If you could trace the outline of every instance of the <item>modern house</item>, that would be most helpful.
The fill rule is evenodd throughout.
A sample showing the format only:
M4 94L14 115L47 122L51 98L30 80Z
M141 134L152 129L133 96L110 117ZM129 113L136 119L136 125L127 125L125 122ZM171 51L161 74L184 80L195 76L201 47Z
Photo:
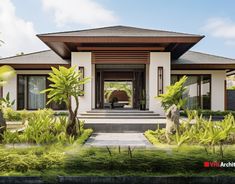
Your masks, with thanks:
M167 86L177 81L181 76L186 75L189 77L187 83L188 89L184 96L190 97L186 106L193 109L195 108L217 110L225 110L226 106L226 75L235 69L235 59L231 59L197 52L189 50L205 36L198 35L156 30L122 26L114 26L101 28L76 31L41 34L37 35L39 39L45 43L51 50L43 51L0 59L0 65L10 65L16 70L17 74L2 90L4 96L10 91L10 99L16 99L15 110L28 109L32 110L46 107L47 98L45 94L39 94L40 91L46 88L49 84L47 77L53 65L54 67L63 66L68 67L76 65L78 70L81 70L85 76L91 76L91 81L84 85L85 95L80 97L80 112L89 111L95 109L138 109L142 108L163 115L163 110L159 100L154 97L165 92ZM66 107L53 103L48 106L57 110L61 110ZM123 89L125 86L127 90Z

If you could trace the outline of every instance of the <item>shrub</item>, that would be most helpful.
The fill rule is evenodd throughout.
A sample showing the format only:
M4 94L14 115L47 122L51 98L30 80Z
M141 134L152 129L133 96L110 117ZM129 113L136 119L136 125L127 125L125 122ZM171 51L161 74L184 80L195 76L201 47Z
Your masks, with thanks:
M159 98L161 100L161 104L165 111L170 108L174 103L178 108L179 109L185 105L186 99L182 99L183 94L187 88L184 85L187 80L187 77L185 76L183 76L179 81L172 85L168 86L167 87L167 91L163 94L161 94L158 96L154 98Z
M225 116L231 114L234 116L235 116L235 111L225 110L227 111L218 111L206 110L198 109L197 112L199 116L202 115L203 117L218 116ZM182 116L186 116L187 118L188 112L189 111L194 111L192 110L188 110L180 112L181 117Z
M220 147L220 154L223 155L223 145L228 144L235 143L235 122L234 117L230 114L225 116L224 120L220 121L215 121L214 123L211 119L207 120L201 117L203 116L198 116L197 111L188 111L188 119L181 123L179 127L179 133L170 136L171 144L175 144L179 146L183 144L197 144L205 146L205 149L211 148L214 154L216 145ZM165 129L158 129L154 131L149 130L145 132L145 136L149 139L149 141L155 145L162 143L166 143L167 141L165 134ZM192 120L196 122L194 124L190 124Z
M68 116L70 114L67 112L61 111L63 112L55 112L55 116Z
M10 93L8 92L5 98L0 98L0 103L2 108L12 107L15 103L15 100L11 101L10 100Z
M144 134L153 145L161 144L162 143L167 143L167 141L165 135L165 128L162 129L158 128L158 129L154 131L152 130L147 130Z
M82 134L81 135L77 140L76 142L79 144L84 144L93 132L93 130L91 129L84 129Z
M20 121L22 119L21 114L20 112L16 111L9 107L3 109L4 117L6 120L11 121Z
M28 120L28 125L23 133L22 138L25 141L29 143L44 144L46 144L56 142L57 138L56 136L63 132L65 132L65 125L61 123L60 123L59 119L53 117L54 112L52 110L48 109L42 109L44 110L39 110L31 114L30 118Z
M28 120L28 124L25 129L22 133L6 131L3 135L3 142L6 143L17 143L22 142L20 143L47 144L56 143L58 142L64 144L68 143L70 144L74 143L75 139L75 137L66 135L66 131L67 117L63 116L59 116L59 117L54 116L54 111L50 109L43 109L36 111L32 112L24 111L21 112L22 118L26 119ZM92 130L88 130L84 129L84 121L82 121L78 130L82 133L80 139L82 144L87 138L86 139L87 135L89 137L92 132Z
M11 132L8 130L6 130L3 134L3 143L7 144L11 143L12 144L19 143L20 142L20 138L18 132Z
M9 171L26 172L30 170L39 170L51 168L60 168L65 156L63 152L59 149L55 149L48 147L34 147L36 148L20 149L0 149L0 170L3 171Z

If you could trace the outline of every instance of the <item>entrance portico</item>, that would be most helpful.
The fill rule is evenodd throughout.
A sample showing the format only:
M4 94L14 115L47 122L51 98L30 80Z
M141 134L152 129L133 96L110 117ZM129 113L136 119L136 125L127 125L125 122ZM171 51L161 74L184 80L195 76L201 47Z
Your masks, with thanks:
M155 30L151 30L131 27L119 26L110 27L72 32L38 35L38 37L64 59L71 59L71 66L77 66L77 69L82 69L86 77L91 77L91 82L84 86L84 96L80 96L80 105L79 112L89 111L93 109L116 108L127 109L147 109L161 115L165 114L164 113L159 100L155 97L165 92L166 86L170 85L171 73L171 61L177 59L194 45L204 37L197 35ZM126 82L131 94L127 94L116 87L111 94L107 95L106 90L112 91L110 86L106 86L112 82L117 86ZM129 96L124 98L123 96Z

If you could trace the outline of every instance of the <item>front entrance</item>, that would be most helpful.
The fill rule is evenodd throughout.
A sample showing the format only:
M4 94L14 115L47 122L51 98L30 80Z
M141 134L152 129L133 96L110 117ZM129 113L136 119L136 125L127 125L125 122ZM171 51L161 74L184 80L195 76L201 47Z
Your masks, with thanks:
M146 105L145 76L145 65L107 65L97 64L96 67L96 85L95 83L96 89L95 103L97 109L143 109L144 111Z

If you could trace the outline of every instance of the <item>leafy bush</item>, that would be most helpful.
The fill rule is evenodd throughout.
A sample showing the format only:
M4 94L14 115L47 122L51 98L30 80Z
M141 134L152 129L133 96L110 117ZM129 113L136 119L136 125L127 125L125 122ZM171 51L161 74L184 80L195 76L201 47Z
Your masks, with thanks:
M57 136L62 133L65 132L65 125L52 115L55 113L51 110L45 109L43 110L39 110L33 113L29 119L28 120L28 125L22 135L21 139L29 143L44 144L53 143L57 141Z
M234 117L230 114L225 116L224 120L220 121L215 121L214 123L211 119L207 120L201 117L203 116L198 116L197 111L190 111L188 115L188 119L182 122L179 127L179 133L170 136L171 144L175 144L179 146L183 144L192 144L201 145L205 146L205 150L211 148L215 153L215 146L220 146L220 153L223 157L223 144L235 144L235 122ZM158 129L154 131L149 130L145 132L145 136L154 144L156 145L160 143L166 143L167 141L165 134L165 129Z
M227 89L228 90L235 90L235 86L232 86Z
M44 110L39 110L32 113L28 114L24 111L26 118L27 116L28 124L25 129L22 133L6 131L3 135L3 142L6 143L18 143L47 144L56 143L58 142L64 144L68 143L71 144L75 141L75 138L71 136L66 135L66 131L67 117L63 116L59 117L55 117L54 115L54 111L53 111L49 109L42 109ZM83 127L85 122L81 122L80 125L82 125L79 129L81 133L85 133L85 135L81 134L81 135L86 137L87 131L86 133L85 131Z
M168 86L167 85L167 90L164 94L160 94L159 97L155 97L155 98L159 98L161 100L161 104L165 111L169 108L174 104L179 108L177 109L179 109L185 105L186 99L182 99L183 94L187 88L184 85L184 84L187 80L187 77L185 76L183 76L179 81L172 85Z
M5 98L0 98L0 103L2 108L7 108L11 107L15 104L15 100L11 101L10 100L10 93L8 92Z
M35 147L37 148L23 149L24 148L18 149L10 149L12 148L6 149L0 149L0 170L3 171L9 171L26 172L30 170L39 170L51 168L57 168L61 167L62 161L63 161L65 156L64 155L63 151L59 150L60 149L55 149L48 147L43 148Z
M235 116L235 111L228 111L230 110L222 111L216 111L206 110L198 109L197 111L199 116L201 115L206 117L215 116L225 116L229 114L233 114L231 115ZM191 110L188 110L180 112L181 117L182 116L186 116L187 118L188 112L188 111L192 111Z
M62 112L58 111L56 113L55 111L55 116L68 116L69 114L69 113L65 111L60 111Z
M165 135L165 131L164 127L163 129L158 128L157 130L153 131L154 130L149 130L145 131L144 135L145 135L152 144L155 145L162 143L167 143Z
M93 130L91 129L84 129L82 134L81 135L77 140L76 142L79 144L84 144L86 141L90 136L93 132Z
M20 112L13 110L12 108L8 107L9 108L5 108L3 109L4 117L5 119L9 121L18 121L22 120L22 118Z
M3 143L7 144L12 143L13 144L21 142L20 141L19 135L18 132L11 132L8 130L6 130L3 135Z

